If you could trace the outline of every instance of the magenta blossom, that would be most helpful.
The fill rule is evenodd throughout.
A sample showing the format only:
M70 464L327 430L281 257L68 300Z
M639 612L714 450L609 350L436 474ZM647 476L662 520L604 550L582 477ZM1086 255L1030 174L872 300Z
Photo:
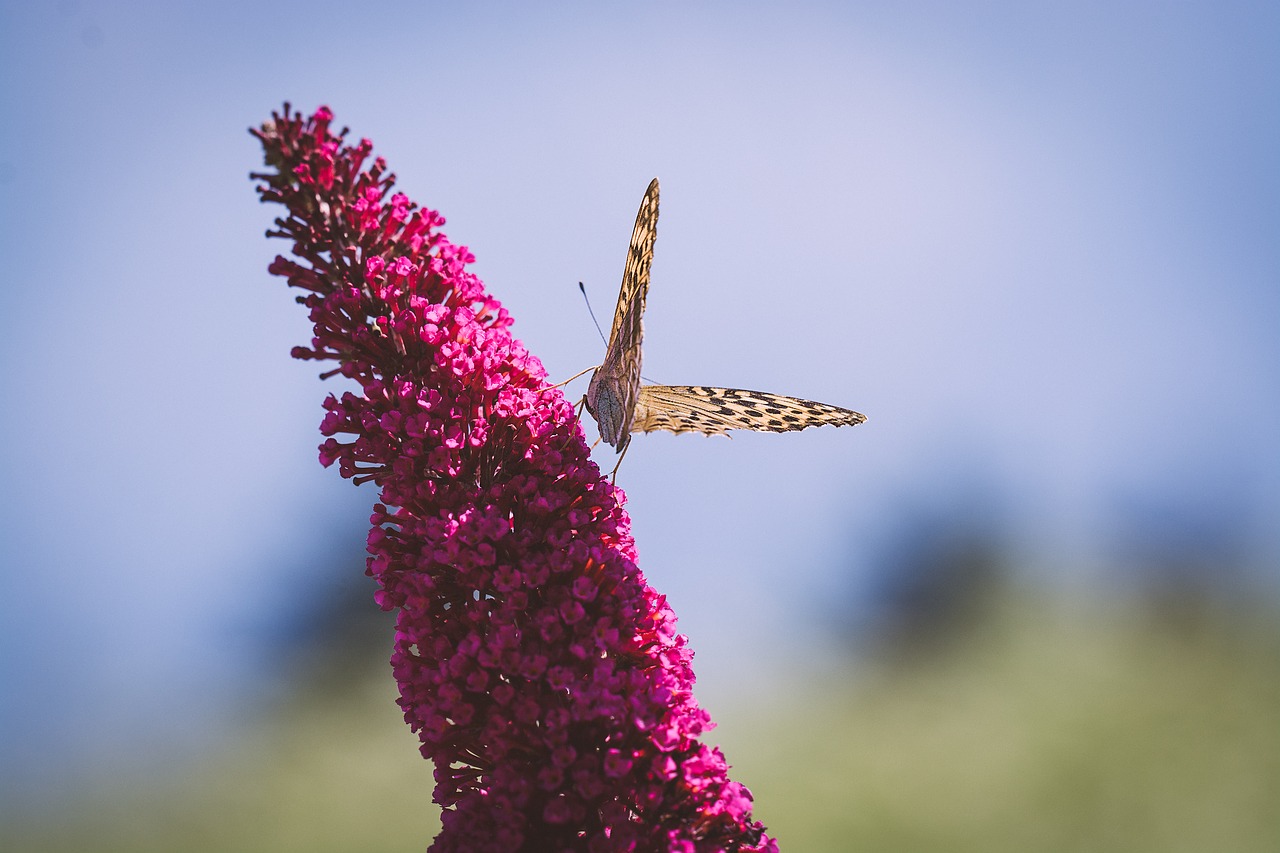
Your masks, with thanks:
M510 335L511 317L466 268L474 257L441 234L443 218L391 192L394 179L367 139L353 145L331 130L332 113L324 107L307 119L286 106L258 131L270 172L254 175L263 201L281 203L287 211L270 234L292 240L295 261L278 257L269 269L301 290L315 328L311 346L294 349L295 358L328 360L360 390L326 399L320 460L358 483L373 480L381 490L368 541L368 573L378 582L378 604L398 614L393 667L406 720L420 738L422 754L433 761L443 827L431 851L775 851L776 844L752 818L750 791L729 779L723 754L698 740L713 724L692 696L691 653L664 598L647 585L638 565L623 496L592 463L580 424L561 392L548 387L543 365Z

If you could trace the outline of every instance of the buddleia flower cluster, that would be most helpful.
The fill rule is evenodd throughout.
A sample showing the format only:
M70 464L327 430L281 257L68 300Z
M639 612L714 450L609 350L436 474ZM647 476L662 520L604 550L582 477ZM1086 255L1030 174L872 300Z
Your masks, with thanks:
M623 496L594 465L572 405L548 383L542 364L511 334L511 317L467 268L474 256L445 237L442 217L393 191L394 177L367 139L351 144L326 107L305 118L287 105L254 133L263 145L267 170L254 176L262 200L285 208L269 235L290 240L293 258L276 257L269 270L300 290L315 330L311 343L292 351L297 358L333 363L324 375L346 377L353 389L325 400L320 461L357 483L372 482L380 490L368 539L367 573L377 582L376 602L397 615L392 664L405 717L435 768L434 800L442 809L442 828L430 851L772 851L778 848L753 818L750 791L730 779L723 754L699 740L713 724L693 698L692 655L664 598L648 586L639 567Z

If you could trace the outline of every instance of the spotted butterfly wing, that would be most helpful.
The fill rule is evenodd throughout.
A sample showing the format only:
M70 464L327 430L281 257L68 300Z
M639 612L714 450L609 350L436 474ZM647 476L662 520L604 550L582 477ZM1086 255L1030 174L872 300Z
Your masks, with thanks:
M632 430L645 432L664 430L676 433L697 432L709 435L724 434L730 429L778 432L794 431L813 426L830 425L839 426L860 424L867 419L857 412L828 404L756 391L698 386L671 386L649 385L640 388Z
M642 318L645 307L656 235L659 204L659 182L655 177L649 185L637 213L610 335L603 362L592 376L585 399L587 409L597 421L602 439L620 452L624 451L633 430L633 420L640 389L643 333Z

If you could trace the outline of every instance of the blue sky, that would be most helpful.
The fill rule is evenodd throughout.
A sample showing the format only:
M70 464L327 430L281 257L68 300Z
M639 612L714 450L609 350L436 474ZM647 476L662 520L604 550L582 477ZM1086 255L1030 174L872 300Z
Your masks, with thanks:
M60 750L103 768L143 740L186 748L225 723L260 652L260 626L293 609L336 550L358 551L372 496L315 465L322 384L287 352L309 336L304 314L265 266L288 247L262 238L276 212L258 205L248 178L260 155L247 131L287 98L304 111L323 103L389 160L404 192L448 217L447 234L477 254L476 271L516 317L515 331L558 379L596 363L602 348L576 290L585 280L601 315L615 296L633 215L649 178L662 178L662 210L646 327L646 375L657 381L759 388L847 405L870 416L856 429L714 439L638 436L622 469L645 574L670 598L695 649L701 686L732 691L760 661L788 661L822 643L814 608L874 575L883 538L912 507L989 502L1039 578L1094 585L1134 538L1224 525L1275 594L1280 503L1280 14L1272 4L891 4L685 4L446 7L440 4L216 4L0 3L0 246L4 255L0 507L0 760L16 785L62 784Z

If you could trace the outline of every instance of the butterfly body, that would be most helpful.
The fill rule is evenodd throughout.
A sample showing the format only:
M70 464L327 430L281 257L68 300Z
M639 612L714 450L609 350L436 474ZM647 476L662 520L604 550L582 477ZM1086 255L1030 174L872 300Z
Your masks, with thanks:
M649 185L637 215L605 357L593 375L583 402L598 424L602 440L624 453L632 432L664 430L676 433L699 432L709 435L723 434L730 429L781 432L822 425L854 425L866 421L861 413L828 404L756 391L699 386L641 385L643 322L658 216L659 185L656 177Z

